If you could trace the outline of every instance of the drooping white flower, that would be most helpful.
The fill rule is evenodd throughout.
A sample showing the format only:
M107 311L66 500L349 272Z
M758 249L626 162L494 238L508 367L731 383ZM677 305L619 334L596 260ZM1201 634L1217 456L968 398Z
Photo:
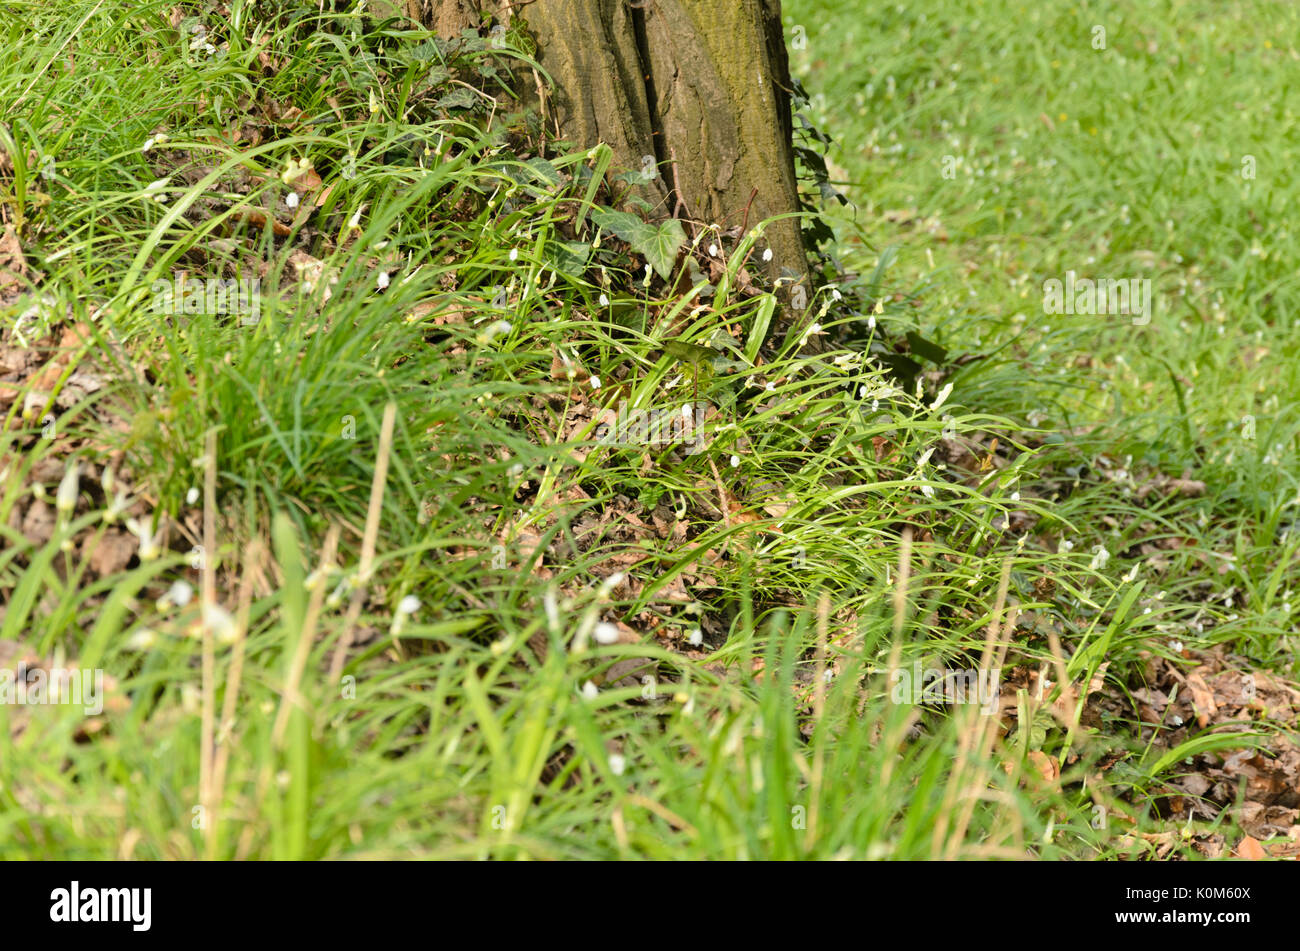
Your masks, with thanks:
M182 580L178 580L173 583L164 597L169 602L181 608L190 602L193 594L193 589L190 584Z
M127 640L125 644L126 651L147 651L156 645L158 639L156 634L151 630L147 628L142 628L131 635Z
M509 321L503 320L498 320L487 326L482 333L482 338L485 343L489 343L497 337L508 333L512 330L513 326Z
M940 391L935 400L930 407L931 412L938 410L945 402L953 390L953 385L951 382L946 384Z
M56 496L56 507L59 513L65 516L71 514L75 508L79 493L79 463L74 461L69 464L61 481Z
M593 632L593 636L597 643L605 645L614 644L618 642L620 635L619 629L615 624L607 622L600 622L596 626Z
M237 635L237 626L235 620L231 614L219 605L213 604L204 609L203 616L203 624L212 634L218 644L229 644L235 642Z
M158 557L161 552L160 546L156 542L149 526L134 518L128 518L125 523L126 527L137 537L139 548L138 554L141 561L149 561Z

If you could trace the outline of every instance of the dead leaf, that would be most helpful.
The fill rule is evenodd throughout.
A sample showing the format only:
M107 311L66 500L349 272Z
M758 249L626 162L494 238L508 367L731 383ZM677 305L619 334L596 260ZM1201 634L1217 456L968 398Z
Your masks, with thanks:
M1245 836L1234 850L1233 854L1238 858L1255 861L1267 858L1268 854L1259 841L1250 836Z

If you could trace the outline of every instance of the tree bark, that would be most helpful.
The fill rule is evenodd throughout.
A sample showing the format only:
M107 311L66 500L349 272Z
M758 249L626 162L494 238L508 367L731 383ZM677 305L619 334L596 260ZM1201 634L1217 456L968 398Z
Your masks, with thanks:
M647 186L665 214L726 230L799 211L792 142L789 68L782 27L780 0L477 0L407 0L422 4L422 21L448 38L478 24L485 11L501 20L522 15L538 46L537 60L555 84L543 108L549 129L586 149L602 141L613 149L618 165L637 170L653 160L661 175ZM767 225L763 239L773 252L770 274L808 283L808 269L798 218L787 218Z

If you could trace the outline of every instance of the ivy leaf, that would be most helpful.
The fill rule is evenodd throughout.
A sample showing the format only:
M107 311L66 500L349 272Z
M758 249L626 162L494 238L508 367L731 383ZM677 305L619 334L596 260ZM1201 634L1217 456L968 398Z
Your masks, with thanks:
M646 245L632 245L635 249L645 257L662 279L667 280L671 277L678 253L686 241L686 235L679 219L672 218L665 221L653 230L653 234Z
M626 242L652 266L662 279L667 280L671 277L678 253L686 241L686 234L679 219L671 218L658 225L647 223L633 214L601 208L593 210L591 217L595 224Z
M642 229L649 227L645 222L630 213L614 211L606 208L597 207L592 210L591 219L598 227L613 234L629 244L633 244L636 236Z
M549 264L556 270L570 277L581 278L585 270L591 251L590 245L584 242L552 241L545 245L544 254Z

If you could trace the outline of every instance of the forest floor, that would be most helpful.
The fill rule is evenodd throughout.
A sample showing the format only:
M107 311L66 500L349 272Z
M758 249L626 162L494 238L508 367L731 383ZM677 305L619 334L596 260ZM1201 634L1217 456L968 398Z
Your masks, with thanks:
M420 31L302 3L68 3L8 5L0 79L0 473L0 857L1067 858L1291 857L1300 854L1297 587L1297 239L1289 231L1300 137L1287 87L1298 11L1278 2L1263 19L1210 3L1146 3L1087 22L1075 11L932 0L859 12L818 0L786 5L793 64L830 173L828 262L803 319L787 324L749 265L762 235L650 226L610 210L622 189L604 151L565 155L537 138L532 116L494 109L497 80L523 40L440 42ZM1136 280L1154 306L1144 313L1048 313L1049 280ZM102 691L70 704L70 671L102 674ZM680 239L694 289L664 280Z

